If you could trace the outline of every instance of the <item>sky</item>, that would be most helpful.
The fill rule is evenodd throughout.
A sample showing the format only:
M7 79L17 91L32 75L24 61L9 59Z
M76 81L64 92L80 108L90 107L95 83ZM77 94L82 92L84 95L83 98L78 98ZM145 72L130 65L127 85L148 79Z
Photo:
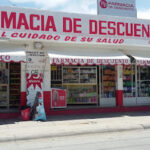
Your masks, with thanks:
M97 0L0 0L0 4L3 5L11 6L14 5L18 7L22 7L35 8L48 10L55 11L69 12L78 13L93 14L97 14ZM150 0L136 0L138 18L146 19L150 19Z

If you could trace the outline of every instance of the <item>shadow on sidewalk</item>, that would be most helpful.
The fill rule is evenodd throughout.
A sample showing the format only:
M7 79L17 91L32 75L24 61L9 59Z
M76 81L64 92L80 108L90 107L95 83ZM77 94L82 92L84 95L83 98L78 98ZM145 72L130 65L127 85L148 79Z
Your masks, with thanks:
M103 113L89 114L73 115L61 115L51 116L47 116L47 120L46 122L52 121L50 122L62 121L81 120L86 119L84 120L89 119L93 119L108 118L106 119L110 118L114 118L127 116L132 117L150 116L150 111L146 111L142 112L118 112L120 113L116 112L112 113L113 112L109 113ZM20 122L25 122L27 121L22 121L21 118L22 117L17 117L19 118L11 119L0 119L0 126L3 125L15 124Z
M109 113L101 113L91 114L71 115L65 115L49 116L47 117L47 121L62 121L73 120L88 119L93 119L108 118L106 119L110 118L114 118L126 116L133 117L146 116L150 116L150 111L145 111L143 112L118 112L120 113L116 112L112 113L113 112Z
M22 121L21 118L22 117L18 117L14 119L0 119L0 127L1 125L14 124L18 122Z

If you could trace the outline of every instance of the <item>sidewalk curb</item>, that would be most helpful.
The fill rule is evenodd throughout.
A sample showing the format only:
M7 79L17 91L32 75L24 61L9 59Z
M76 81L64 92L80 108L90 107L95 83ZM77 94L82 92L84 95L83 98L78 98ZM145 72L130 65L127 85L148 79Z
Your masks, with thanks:
M49 134L51 133L47 134L35 135L27 136L17 137L14 135L13 137L3 138L4 139L0 138L0 143L15 141L30 140L36 139L47 138L51 138L60 137L71 136L82 135L89 134L104 133L122 132L127 131L142 130L146 130L150 129L150 125L147 126L147 125L140 124L142 125L137 125L133 127L129 128L108 128L107 130L101 129L92 130L88 131L78 131L80 132L76 131L65 132L59 133L54 133L50 135Z

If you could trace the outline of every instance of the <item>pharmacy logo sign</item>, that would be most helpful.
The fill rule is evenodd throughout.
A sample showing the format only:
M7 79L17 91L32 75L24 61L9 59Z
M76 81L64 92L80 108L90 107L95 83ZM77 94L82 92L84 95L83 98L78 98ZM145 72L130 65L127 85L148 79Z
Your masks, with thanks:
M100 7L103 8L107 8L107 1L105 0L101 0L100 3Z

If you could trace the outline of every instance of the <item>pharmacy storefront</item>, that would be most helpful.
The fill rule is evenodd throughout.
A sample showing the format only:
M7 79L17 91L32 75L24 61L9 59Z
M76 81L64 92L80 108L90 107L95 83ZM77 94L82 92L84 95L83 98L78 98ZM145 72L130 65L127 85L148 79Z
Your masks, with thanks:
M18 112L22 106L27 105L32 107L35 103L36 96L37 92L41 92L44 102L45 110L47 114L61 114L78 111L78 113L88 109L94 110L117 109L130 107L147 108L150 106L150 54L149 50L150 46L150 21L133 18L104 16L102 15L89 15L66 13L54 12L13 7L1 7L0 12L0 93L0 113L9 113Z

